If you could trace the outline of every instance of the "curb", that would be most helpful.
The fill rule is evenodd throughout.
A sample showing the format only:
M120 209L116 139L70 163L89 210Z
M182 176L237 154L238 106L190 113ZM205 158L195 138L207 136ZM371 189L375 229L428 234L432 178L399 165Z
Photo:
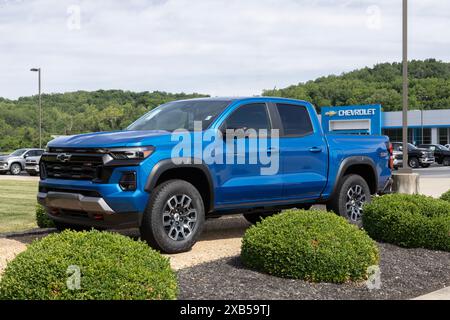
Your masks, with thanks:
M0 238L5 238L22 237L34 235L39 235L52 233L57 231L57 229L53 228L36 228L34 229L16 232L4 233L0 233Z
M411 300L450 300L450 287L447 287L440 290L435 291L428 294L417 297Z

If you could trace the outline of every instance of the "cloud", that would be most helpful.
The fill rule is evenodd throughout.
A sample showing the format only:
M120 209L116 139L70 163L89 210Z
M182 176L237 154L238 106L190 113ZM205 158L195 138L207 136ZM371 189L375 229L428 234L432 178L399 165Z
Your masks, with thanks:
M338 73L385 61L401 61L401 2L388 0L371 1L361 0L157 0L114 1L64 0L0 0L0 96L14 98L35 93L36 81L28 68L38 66L43 68L43 91L58 92L115 88L137 91L161 90L209 93L213 95L259 95L263 89L286 86L332 73ZM442 35L450 28L450 2L435 0L410 1L410 57L420 59L431 57L450 61L450 38Z

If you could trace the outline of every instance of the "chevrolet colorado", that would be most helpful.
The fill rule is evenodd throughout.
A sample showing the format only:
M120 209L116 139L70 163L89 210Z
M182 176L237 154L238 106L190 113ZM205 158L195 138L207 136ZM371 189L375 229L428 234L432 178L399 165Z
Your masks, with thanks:
M287 208L308 208L315 204L326 204L329 209L345 217L352 223L360 224L364 203L370 201L372 195L383 192L390 183L393 163L389 138L382 136L324 135L314 106L308 102L281 98L254 97L250 98L209 98L169 102L149 112L122 131L93 133L57 138L49 142L40 162L40 178L38 200L46 209L49 216L60 229L77 227L118 228L139 227L142 238L155 248L168 253L182 252L190 249L200 235L206 218L242 212L250 222ZM249 129L265 133L262 138L249 134ZM239 132L229 139L229 132ZM185 149L178 147L185 140ZM212 133L210 138L205 139L206 133ZM215 162L205 156L214 156Z

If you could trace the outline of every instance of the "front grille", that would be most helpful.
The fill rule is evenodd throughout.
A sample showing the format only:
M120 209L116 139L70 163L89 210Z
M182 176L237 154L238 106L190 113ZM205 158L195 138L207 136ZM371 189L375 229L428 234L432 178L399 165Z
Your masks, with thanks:
M101 175L101 170L103 163L103 155L99 154L98 155L92 154L70 154L69 160L62 161L58 159L58 154L47 154L41 159L41 164L44 170L41 170L45 176L43 178L78 180L93 180L98 179Z

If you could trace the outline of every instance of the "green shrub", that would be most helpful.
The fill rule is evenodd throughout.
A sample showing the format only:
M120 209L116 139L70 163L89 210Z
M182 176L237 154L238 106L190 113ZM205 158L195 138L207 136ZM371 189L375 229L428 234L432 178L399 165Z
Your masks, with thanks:
M440 200L420 195L411 195L393 194L376 198L364 207L363 224L364 228L373 239L394 244L405 247L414 248L420 247L429 249L450 251L450 203Z
M36 222L39 228L51 228L55 227L53 220L51 220L48 216L44 207L39 204L37 204L36 207Z
M248 229L243 238L241 258L246 266L280 277L300 279L315 282L324 282L341 283L349 281L359 281L367 278L367 268L378 264L379 260L378 248L375 242L367 236L365 232L350 224L343 218L329 212L319 211L290 210L265 219L256 225Z
M450 190L448 191L442 195L440 199L445 201L450 202Z
M88 232L65 231L58 234L53 234L34 242L23 252L7 265L5 272L0 281L0 299L40 299L48 300L59 299L63 300L82 299L175 299L177 294L177 282L175 273L171 270L168 259L149 247L145 243L117 234L92 230ZM79 269L81 276L79 289L69 288L66 282L76 284L74 276L69 271L74 267Z

